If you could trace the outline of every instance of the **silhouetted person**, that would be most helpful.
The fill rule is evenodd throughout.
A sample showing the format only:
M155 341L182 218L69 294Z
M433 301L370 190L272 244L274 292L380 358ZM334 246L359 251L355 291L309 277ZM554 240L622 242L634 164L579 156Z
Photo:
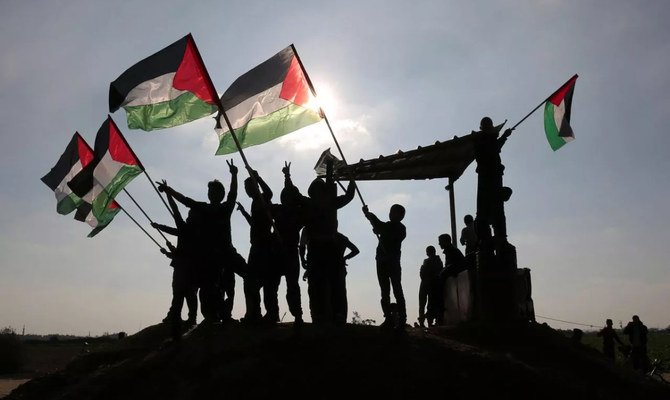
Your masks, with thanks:
M418 319L420 326L425 327L426 318L428 321L428 326L434 325L435 321L438 317L440 308L439 287L439 275L442 270L443 266L441 259L436 254L436 250L434 246L427 246L426 251L427 258L423 262L420 268L420 278L421 280L419 290L419 315ZM426 313L426 304L428 308Z
M649 366L649 362L647 354L647 345L648 329L641 321L637 315L634 315L631 320L623 330L623 333L628 336L631 347L631 358L634 369L639 369L645 372Z
M477 163L477 170L478 176L476 230L480 240L490 241L488 226L493 226L494 235L497 239L496 247L505 242L507 236L504 209L504 201L508 199L511 193L509 188L503 188L503 175L504 167L501 162L500 151L511 133L511 129L507 129L499 138L499 131L493 124L492 120L488 117L483 117L480 123L480 131L472 133L475 140L475 159Z
M176 191L164 183L159 184L159 189L172 196L179 202L196 211L203 220L200 231L199 260L201 264L199 279L201 311L206 322L210 323L218 321L226 317L222 315L224 304L221 277L229 274L231 270L243 276L245 267L242 259L232 245L230 219L235 205L237 194L237 167L232 162L227 162L231 176L230 189L226 199L224 186L217 180L209 181L208 186L208 203L196 201ZM230 298L230 304L234 301Z
M405 208L397 203L390 207L388 222L382 222L379 218L369 211L367 206L363 206L363 212L372 225L374 233L378 235L379 241L376 251L376 257L377 275L381 291L381 304L385 319L381 327L388 327L393 326L390 307L390 289L392 288L397 305L399 318L396 328L404 328L406 321L406 309L404 296L401 283L401 245L406 236L406 228L401 222L405 215Z
M465 246L465 253L466 257L470 254L476 252L478 243L478 239L476 231L474 219L473 219L472 215L468 214L464 218L465 227L461 231L460 241L461 245Z
M613 323L611 319L606 319L606 326L597 333L597 337L598 336L603 338L603 353L605 356L613 361L615 360L615 341L622 345L623 344L616 332L612 327Z
M334 322L339 325L346 325L348 310L347 292L346 289L347 261L360 253L359 249L344 235L338 232L334 242L334 257L327 269L330 276L327 280L329 284L330 298L330 302ZM345 254L348 249L349 253Z
M438 244L442 250L445 258L444 261L444 267L440 274L438 287L439 299L440 299L438 317L437 316L438 325L442 325L445 310L444 307L444 300L447 295L445 287L447 277L456 275L467 268L466 260L461 251L453 245L452 239L449 234L441 234L438 238Z
M452 239L449 234L443 234L438 237L438 243L445 256L444 267L444 274L447 276L453 276L464 270L466 265L465 258L460 250L453 245Z
M190 210L186 222L182 217L179 209L172 195L166 194L167 200L172 212L176 228L155 223L150 224L155 228L171 235L177 236L178 240L176 248L167 242L170 252L171 264L173 268L172 287L172 297L171 306L164 322L172 322L181 323L181 314L184 300L186 300L188 311L187 325L195 325L197 317L197 293L196 266L198 235L201 221L198 221L197 211Z
M338 223L337 218L337 210L345 206L353 199L355 192L355 182L350 181L345 194L338 196L336 185L333 178L333 161L327 161L326 180L316 178L310 185L308 192L309 197L303 196L296 188L292 193L298 201L304 212L305 217L304 242L307 250L306 269L309 276L309 283L310 309L313 323L318 324L332 322L331 308L327 305L325 294L330 286L328 268L335 256L335 243ZM289 176L286 180L286 184L294 187Z
M274 193L256 171L249 170L250 177L244 180L245 191L252 200L251 212L247 213L242 205L238 203L238 209L250 225L250 248L247 262L248 266L247 275L244 281L244 289L246 304L246 313L244 317L244 323L255 323L261 321L261 300L260 291L262 287L264 291L271 289L266 283L271 275L276 272L270 270L274 261L276 243L273 243L272 224L268 208ZM273 302L272 295L264 295L264 303L266 311L265 322L274 324L279 321L279 313L275 293Z
M270 270L264 286L264 301L267 308L270 304L271 309L278 310L278 293L281 277L285 276L286 286L286 298L290 312L294 317L295 323L298 327L303 323L299 281L300 275L300 264L298 248L300 237L300 232L304 225L305 217L297 198L297 190L293 185L290 178L290 163L286 163L282 171L285 177L285 184L280 196L281 204L271 204L271 210L277 232L280 239L276 251L274 262L275 267Z

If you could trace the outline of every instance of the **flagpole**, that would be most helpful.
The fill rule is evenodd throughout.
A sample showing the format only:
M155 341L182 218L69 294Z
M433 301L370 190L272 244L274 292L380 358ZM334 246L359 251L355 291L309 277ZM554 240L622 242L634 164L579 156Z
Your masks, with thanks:
M174 215L171 209L168 205L163 197L155 185L153 180L146 171L145 169L143 172L149 181L161 200L168 210L171 216L174 217Z
M212 80L201 56L198 48L190 32L188 36L192 43L194 50L199 62L203 67L203 73L213 92L212 94L219 112L223 116L224 120L233 139L244 164L255 186L260 190L260 186L256 178L255 174L251 173L252 169L244 153L230 121L226 113L220 98L218 95ZM260 193L259 199L269 218L278 238L281 240L277 230L269 207L266 203L264 196ZM219 118L216 118L217 125L221 124Z
M319 111L324 120L325 121L331 136L333 139L340 155L345 164L348 164L345 156L330 124L329 120L322 107L319 104ZM317 98L317 95L313 84L308 74L294 45L290 44L292 49L304 75L313 96ZM366 204L358 187L354 181L354 187L362 204L365 206Z
M130 146L118 127L109 114L108 113L108 118L110 122L114 125L119 133L120 138L122 139L124 143L138 163L138 165L146 176L156 192L169 212L171 216L175 217L172 212L172 211L155 186L153 181L146 171L146 169L139 158L135 153L131 146Z
M137 225L154 243L162 250L164 250L164 248L146 231L123 207L119 205L119 208Z
M449 177L448 180L448 184L446 188L449 192L450 217L452 238L452 244L457 247L456 224L455 202L454 183L453 178Z
M554 92L545 99L524 117L511 128L509 129L513 131L518 125L519 125L523 122L538 109L543 105L552 97L558 92L561 90L572 81L576 79L578 76L578 74L574 74L573 76Z
M149 222L153 224L154 222L143 209L128 191L124 188L123 190L126 194L139 209L149 221ZM156 229L166 242L168 241L168 240L162 232L161 230L157 229Z

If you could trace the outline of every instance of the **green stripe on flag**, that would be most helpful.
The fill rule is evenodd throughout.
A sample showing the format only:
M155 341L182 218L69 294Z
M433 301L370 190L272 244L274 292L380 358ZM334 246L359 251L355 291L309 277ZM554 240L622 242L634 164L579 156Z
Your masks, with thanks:
M555 117L555 106L551 102L547 101L545 105L544 118L544 123L545 133L551 148L555 151L562 147L567 142L559 136L560 127L556 126Z
M137 106L124 106L127 113L127 122L130 129L140 129L148 131L176 126L210 115L217 111L217 107L202 100L190 92L186 92L171 100L153 104Z
M124 165L120 169L118 173L106 187L104 191L96 196L92 203L92 212L100 224L107 212L108 206L116 196L126 185L131 180L138 175L142 173L142 169L138 166Z
M253 119L239 128L235 129L235 133L240 143L242 148L258 145L282 136L304 127L320 121L321 119L320 115L314 110L293 104L290 105L265 116ZM223 155L237 152L237 148L231 135L227 131L220 140L221 141L215 155Z
M110 209L108 208L98 221L98 225L86 236L90 238L95 236L107 226L120 211L120 208Z
M83 203L82 199L77 196L77 195L73 193L69 193L67 196L60 200L57 204L57 211L59 214L66 215L73 211Z

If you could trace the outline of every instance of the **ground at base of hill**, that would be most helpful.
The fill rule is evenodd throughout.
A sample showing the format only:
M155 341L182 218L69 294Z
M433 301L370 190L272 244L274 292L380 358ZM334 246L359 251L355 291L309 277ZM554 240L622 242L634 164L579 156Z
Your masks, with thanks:
M611 364L598 352L586 346L572 343L568 338L546 326L531 324L498 325L468 324L452 328L409 328L404 332L386 331L374 326L350 325L339 327L321 327L305 324L298 331L291 323L270 327L251 327L238 324L216 325L200 325L177 342L170 340L170 326L160 324L76 358L65 369L31 380L11 393L7 399L177 399L223 397L230 399L266 398L270 396L327 399L347 397L364 397L398 399L440 395L452 398L515 398L670 399L670 386L652 381L633 371Z

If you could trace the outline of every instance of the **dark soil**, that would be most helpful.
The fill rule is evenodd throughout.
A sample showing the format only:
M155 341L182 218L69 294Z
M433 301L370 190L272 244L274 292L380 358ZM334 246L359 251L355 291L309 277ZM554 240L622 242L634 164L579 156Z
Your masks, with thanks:
M234 325L199 326L177 343L169 339L169 327L157 324L127 338L76 358L64 369L30 381L16 389L7 399L204 399L217 397L225 399L283 397L319 399L356 398L414 398L438 396L451 399L470 398L517 399L521 398L550 399L670 399L670 387L647 379L637 373L611 364L593 349L574 343L549 327L537 325L488 325L470 324L450 329L442 328L428 329L408 328L406 333L386 332L377 327L357 325L325 329L306 324L298 333L289 323L270 328L249 327Z

